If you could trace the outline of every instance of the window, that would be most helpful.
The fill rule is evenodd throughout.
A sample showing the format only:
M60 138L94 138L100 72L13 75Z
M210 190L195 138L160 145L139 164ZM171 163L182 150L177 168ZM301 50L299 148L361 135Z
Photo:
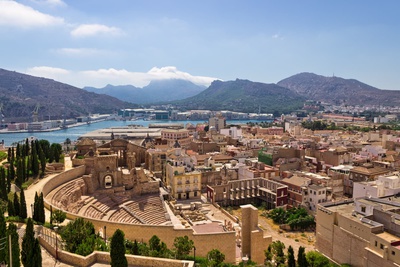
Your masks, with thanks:
M365 206L361 206L361 210L364 214L366 211L366 207Z
M391 253L394 257L395 254L395 251L391 251Z
M378 243L376 240L375 243L376 248Z
M380 244L380 249L384 249L384 245L382 244Z

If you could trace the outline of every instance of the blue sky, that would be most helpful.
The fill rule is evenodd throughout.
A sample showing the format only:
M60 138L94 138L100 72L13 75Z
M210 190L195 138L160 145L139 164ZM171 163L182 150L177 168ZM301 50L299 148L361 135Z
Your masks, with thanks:
M275 83L282 79L301 72L311 72L322 75L356 79L381 89L400 89L400 15L400 1L394 0L377 1L361 0L291 0L255 0L251 1L221 0L183 1L165 0L24 0L18 1L0 0L0 68L51 78L80 87L87 86L103 87L107 84L145 86L151 79L182 78L200 84L209 85L214 79L231 80L238 78L267 83Z

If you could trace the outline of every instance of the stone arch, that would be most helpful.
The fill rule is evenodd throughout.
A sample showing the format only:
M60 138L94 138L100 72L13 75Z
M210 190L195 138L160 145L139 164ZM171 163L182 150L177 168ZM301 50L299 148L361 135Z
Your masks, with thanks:
M108 174L104 176L104 188L112 188L113 184L113 176L110 174Z

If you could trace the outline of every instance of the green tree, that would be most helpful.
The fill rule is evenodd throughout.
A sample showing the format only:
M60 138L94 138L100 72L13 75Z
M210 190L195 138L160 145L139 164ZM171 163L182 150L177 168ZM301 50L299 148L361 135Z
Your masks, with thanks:
M308 266L313 267L322 267L329 266L330 262L329 259L324 256L316 251L309 251L308 253L307 251L306 257L308 264Z
M40 176L43 177L45 176L46 162L46 157L44 152L41 146L39 149L40 171L40 174L41 172Z
M13 203L10 199L8 199L7 210L9 218L11 216L16 216Z
M277 266L283 265L284 267L286 259L284 252L285 247L284 243L278 240L279 241L274 241L272 244L272 252L274 256L274 260Z
M42 193L38 196L36 191L35 195L34 206L34 214L33 218L36 222L44 224L45 222L45 213L44 204L43 193L41 192Z
M7 189L6 178L5 169L2 167L0 167L0 199L4 200L5 202L7 199Z
M149 241L149 255L155 257L167 257L169 251L165 243L161 241L157 235L153 235Z
M272 248L272 244L270 244L267 249L267 250L264 251L265 259L265 263L267 266L267 264L272 262L273 257Z
M5 246L5 242L8 242L7 235L7 228L5 219L3 211L0 211L0 262L5 262L6 258L6 250L1 248L4 248L3 243Z
M32 263L32 267L42 267L42 262L41 249L40 244L38 238L35 238L34 242L33 253Z
M57 143L53 143L52 145L51 143L50 149L52 152L54 156L54 160L57 162L61 161L60 160L61 155L62 151L62 147L61 145Z
M20 197L20 216L22 219L26 219L27 217L27 208L26 203L25 196L23 188L21 188Z
M33 148L37 146L32 142L33 146L32 144L31 162L31 168L33 176L37 177L39 173L39 163L38 154L36 149Z
M9 254L8 252L6 255L6 261L8 264L9 267L11 262L13 267L20 267L20 251L19 244L18 239L19 241L19 236L17 232L17 227L14 223L10 223L7 230L7 236L11 236L11 243L12 259L10 259ZM6 251L9 251L9 242L6 242Z
M35 239L34 234L33 222L31 218L28 218L25 233L23 237L21 249L21 260L24 266L27 267L33 267L32 262L33 264L34 243Z
M95 232L94 226L91 222L85 221L82 217L68 223L63 229L60 234L65 244L65 249L70 252L85 256L90 254L96 249L103 248L103 242L101 242L100 238Z
M288 262L287 266L290 267L295 267L296 265L295 257L294 255L294 251L292 246L289 246L288 249L287 254L288 252L287 256Z
M213 267L217 267L221 266L225 259L225 255L222 253L217 249L213 249L207 253L208 266Z
M14 193L13 203L15 216L20 216L20 204L19 199L17 193Z
M184 259L190 252L193 249L194 243L193 241L189 239L189 237L185 235L184 237L176 237L174 240L174 245L173 243L176 253L176 257L179 259Z
M306 260L305 248L301 246L300 246L298 250L297 261L297 263L298 267L307 267L308 265L307 258Z
M55 210L53 213L52 211L51 220L57 224L59 224L63 223L66 218L66 213L60 210Z
M111 239L110 248L111 267L127 267L128 265L125 253L124 232L119 229L117 229L114 233Z

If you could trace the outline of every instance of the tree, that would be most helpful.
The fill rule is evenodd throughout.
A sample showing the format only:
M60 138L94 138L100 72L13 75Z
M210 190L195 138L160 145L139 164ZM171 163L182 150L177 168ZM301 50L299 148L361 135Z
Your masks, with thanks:
M176 257L179 259L184 259L185 256L188 255L193 248L194 244L194 242L188 238L189 237L185 235L184 237L175 237L173 246L174 245L176 252Z
M6 251L7 250L3 249L5 244L3 243L8 241L6 232L7 228L5 219L3 211L0 211L0 262L5 262L6 258Z
M306 257L308 264L308 266L313 267L320 267L329 266L330 262L329 259L324 256L316 251L309 251L308 253L307 251Z
M272 252L274 256L274 260L277 266L284 265L286 260L284 252L285 247L284 243L278 240L279 241L274 241L272 244Z
M267 249L267 250L264 251L265 259L265 264L273 262L272 261L273 257L272 248L272 244L270 244Z
M34 234L33 222L31 218L28 218L25 233L23 237L21 249L21 260L24 266L27 267L33 267L32 262L33 264L34 243L35 239Z
M0 199L4 200L5 202L7 199L7 189L6 178L5 169L2 167L0 167Z
M37 222L44 224L45 222L45 215L44 204L43 193L41 192L40 196L37 195L37 191L35 194L34 206L34 210L33 219Z
M225 255L222 253L217 249L213 249L207 253L208 266L214 267L218 267L222 265L222 264L225 259Z
M96 249L100 250L104 250L104 242L95 232L94 226L91 222L85 221L82 217L68 223L63 229L60 234L63 240L65 245L65 249L70 252L85 256L89 255L91 253Z
M27 217L27 209L25 197L24 191L21 187L20 198L20 216L22 219L26 219Z
M14 193L13 203L15 216L20 216L20 204L19 199L17 193Z
M16 215L14 210L14 206L12 201L10 200L8 200L7 209L8 215L9 217L14 216Z
M45 176L46 162L46 157L44 152L41 146L39 149L40 171L41 171L41 177L44 177Z
M161 241L157 235L153 235L149 241L149 255L155 257L166 257L169 251L165 243Z
M17 227L15 224L11 223L8 225L7 236L11 236L11 243L12 259L10 259L9 254L8 252L6 255L6 261L8 264L9 267L11 262L13 267L20 267L20 250L18 240L19 240L19 236L17 232ZM9 251L9 242L6 242L6 251Z
M110 249L111 266L114 267L127 267L128 265L125 253L124 232L119 229L117 229L111 238Z
M298 250L297 261L298 267L307 267L308 265L305 252L305 248L301 246L300 246Z
M290 267L295 267L296 265L295 257L294 255L294 251L292 246L290 246L289 245L287 253L288 252L287 256L288 262L287 266Z
M33 250L32 267L42 267L42 262L41 249L40 244L38 238L35 238Z
M53 213L52 211L51 220L57 224L59 224L63 223L66 218L66 213L60 210L55 210Z

